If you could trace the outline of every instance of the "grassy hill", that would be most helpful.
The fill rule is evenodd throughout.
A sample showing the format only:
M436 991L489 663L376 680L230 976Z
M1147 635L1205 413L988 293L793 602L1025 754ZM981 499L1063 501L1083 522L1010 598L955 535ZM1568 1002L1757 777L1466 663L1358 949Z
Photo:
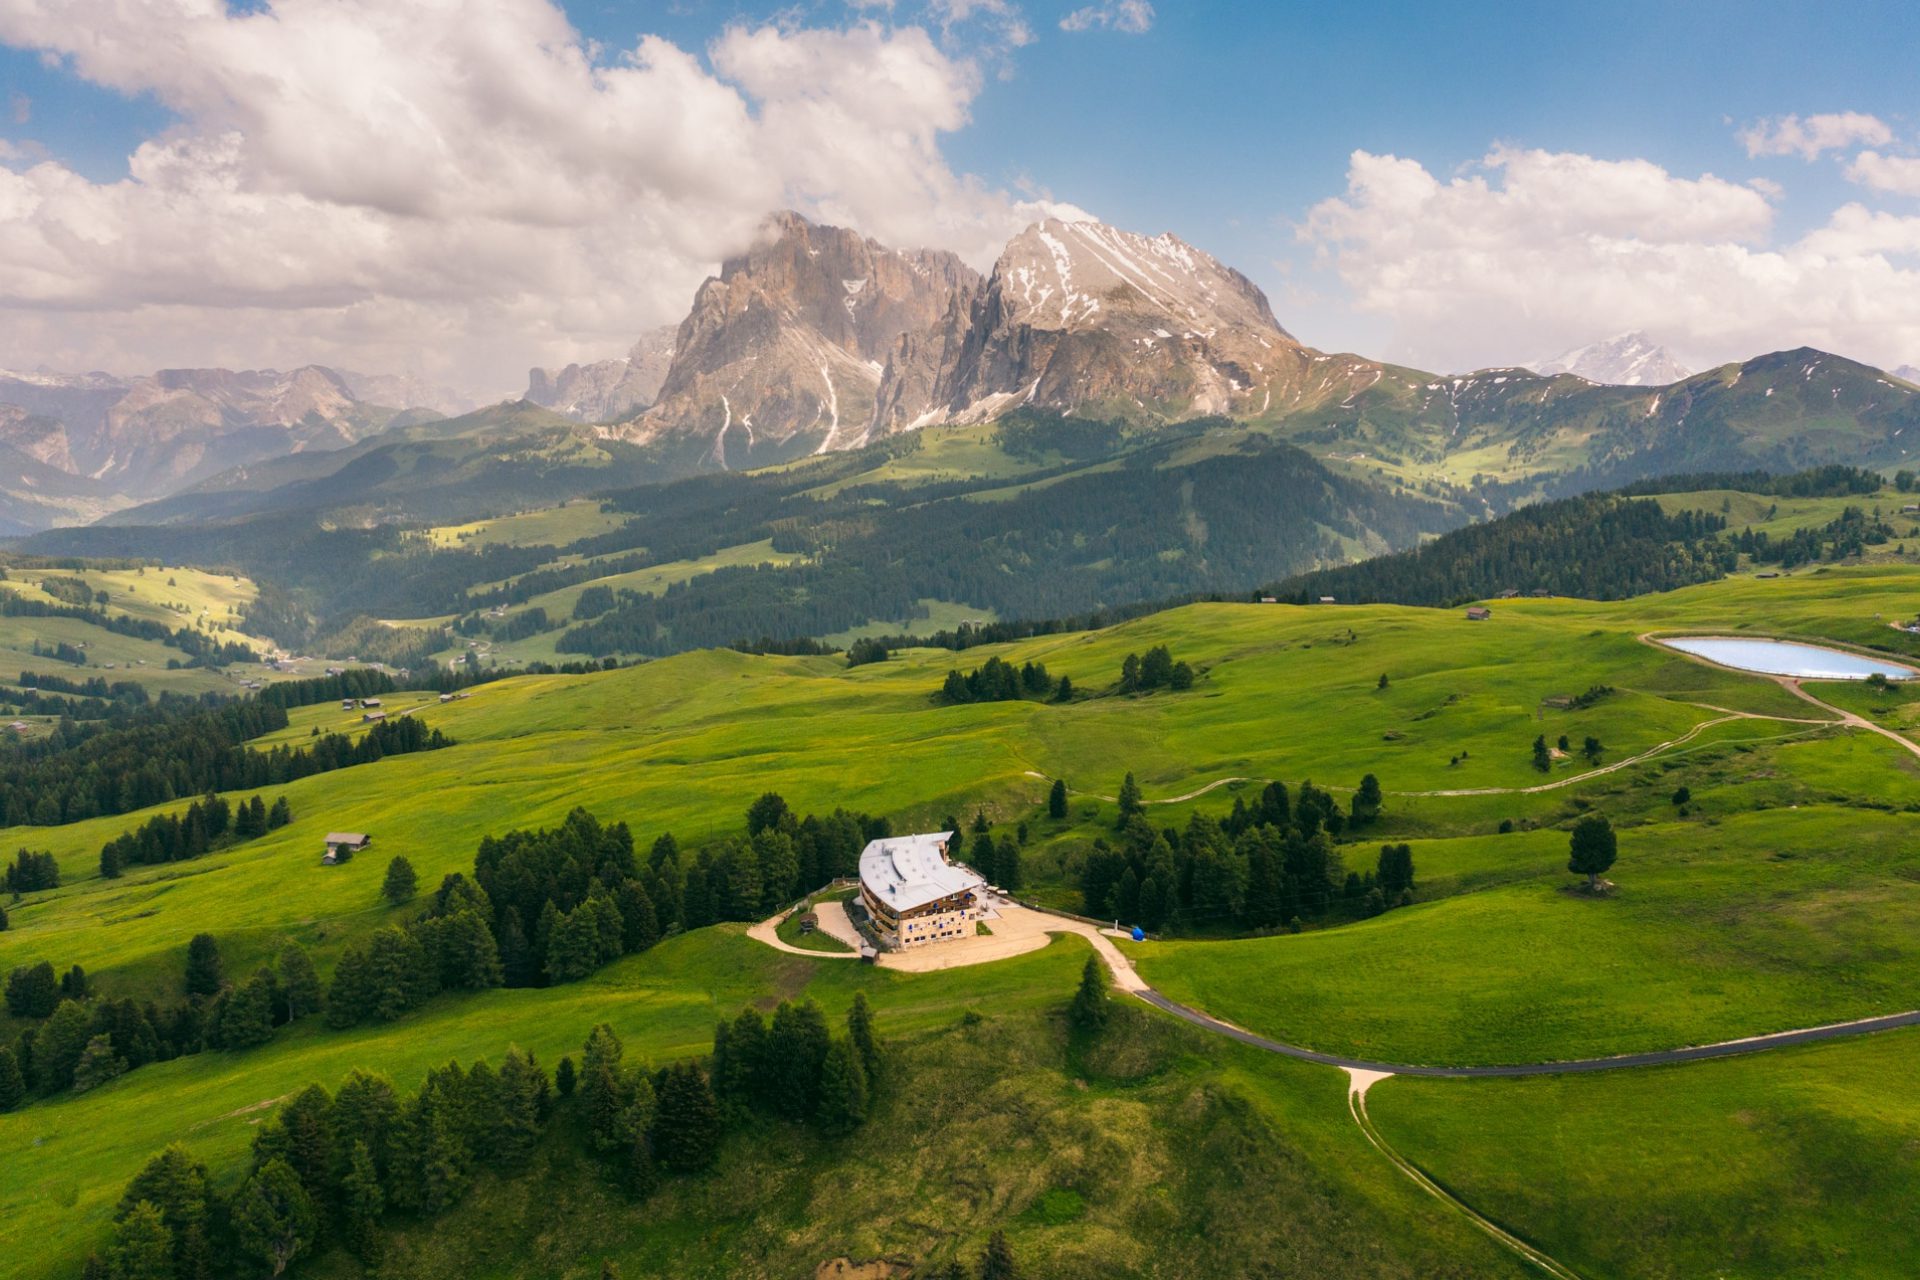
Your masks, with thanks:
M99 846L152 813L0 832L0 846L52 850L64 885L10 904L0 966L82 963L104 995L173 998L189 936L212 931L239 975L293 936L328 970L346 944L401 916L378 893L387 856L405 853L426 885L469 866L482 835L553 823L575 805L692 846L736 831L753 795L776 789L799 811L867 810L914 830L981 809L1002 825L1027 822L1027 874L1039 898L1070 905L1093 840L1112 837L1120 778L1137 775L1156 826L1221 812L1269 778L1349 789L1371 771L1387 791L1383 818L1343 852L1359 868L1385 840L1411 844L1419 888L1414 905L1368 920L1238 940L1204 918L1136 951L1149 981L1232 1021L1302 1043L1428 1061L1512 1061L1690 1043L1908 1007L1920 916L1906 810L1920 807L1920 760L1885 740L1835 727L1776 683L1709 667L1643 642L1646 632L1788 634L1920 656L1920 641L1887 625L1913 613L1920 571L1887 563L1717 582L1625 601L1495 600L1490 621L1408 606L1195 605L1113 627L967 651L907 650L880 664L701 651L601 675L515 677L443 706L429 694L394 698L458 744L288 783L292 825L201 859L98 878ZM1107 1257L1124 1274L1169 1275L1214 1232L1244 1257L1271 1251L1307 1273L1496 1275L1505 1264L1373 1156L1339 1111L1339 1076L1181 1037L1158 1043L1144 1085L1110 1085L1062 1048L1051 1022L1085 953L1066 942L1017 962L918 977L774 953L724 925L679 938L571 988L444 997L393 1024L337 1033L302 1023L258 1049L147 1066L100 1090L0 1117L0 1216L12 1240L43 1241L50 1274L96 1241L121 1185L153 1149L182 1132L231 1185L260 1102L364 1064L412 1081L430 1064L528 1045L550 1063L604 1016L654 1061L700 1051L718 1010L806 991L834 1011L864 988L939 1086L971 1095L980 1061L1012 1062L980 1114L953 1117L954 1147L871 1168L848 1153L730 1153L729 1193L689 1187L636 1215L588 1187L550 1233L515 1225L486 1257L418 1231L403 1242L423 1275L541 1270L568 1250L622 1258L643 1273L673 1250L694 1274L717 1274L730 1248L746 1249L766 1274L896 1248L928 1257L1011 1220L1024 1248L1071 1276ZM961 1152L999 1150L1011 1116L1057 1116L1053 1139L1020 1147L930 1230L883 1208L887 1185L948 1185ZM1083 700L937 705L941 679L995 655L1070 675ZM1632 1275L1663 1275L1596 1211L1577 1237L1484 1178L1485 1210ZM1567 825L1591 810L1611 816L1622 838L1617 896L1596 901L1563 893ZM1115 695L1121 659L1161 643L1200 672L1190 692ZM1214 1175L1169 1153L1223 1142L1242 1130L1232 1168L1275 1198L1235 1218ZM1850 1232L1833 1189L1779 1211L1767 1238ZM1408 1154L1463 1179L1490 1160L1472 1143L1407 1127ZM1562 734L1605 743L1605 773L1568 758L1539 773L1528 744ZM355 721L332 704L297 709L287 730L257 745L294 744ZM320 835L339 829L372 831L374 850L342 868L318 866ZM463 1221L529 1221L524 1189L486 1188ZM1894 724L1915 710L1905 694L1848 688L1831 697ZM1063 1230L1021 1216L1063 1186L1091 1206ZM758 1207L726 1233L704 1227L723 1193ZM1075 789L1065 821L1043 816L1052 777ZM990 1015L977 1047L952 1021L968 1006ZM1163 1203L1138 1191L1175 1165L1184 1179ZM1615 692L1577 709L1557 701L1599 684ZM1394 1081L1376 1093L1382 1125L1393 1125ZM1670 797L1684 783L1696 797L1683 815ZM1272 1235L1272 1221L1324 1224Z

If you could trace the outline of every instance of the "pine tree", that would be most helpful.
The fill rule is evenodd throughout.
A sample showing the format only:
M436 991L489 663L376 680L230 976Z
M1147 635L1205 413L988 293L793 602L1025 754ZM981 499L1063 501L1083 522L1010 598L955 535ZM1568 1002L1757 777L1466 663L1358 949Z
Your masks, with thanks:
M318 1012L322 1003L322 991L319 977L310 957L299 943L289 940L282 947L277 958L277 973L279 989L289 1023Z
M1055 779L1049 791L1048 806L1049 817L1054 820L1064 820L1068 815L1068 789L1063 779Z
M108 1273L116 1280L175 1280L176 1241L159 1208L141 1200L122 1213L115 1227L113 1241L107 1253Z
M881 1049L874 1031L872 1013L864 992L857 992L847 1015L847 1034L858 1053L870 1089L877 1086L882 1067Z
M186 991L191 996L210 996L216 994L224 984L224 971L217 943L211 934L202 933L195 936L189 943L186 973Z
M10 1111L22 1101L26 1094L26 1085L16 1056L12 1048L0 1044L0 1113Z
M314 1206L296 1174L285 1162L275 1159L266 1164L242 1185L232 1207L232 1226L235 1242L241 1251L267 1267L271 1276L278 1276L313 1243L318 1224Z
M383 883L382 892L388 902L396 906L413 898L417 890L417 875L410 861L402 855L397 855L390 860Z
M719 1108L707 1078L696 1063L682 1062L666 1069L659 1092L652 1146L663 1166L676 1173L693 1173L710 1167L716 1156L721 1133Z
M286 825L292 821L289 803L284 795L277 799L269 812L268 819L268 830L277 829Z
M576 1088L576 1070L571 1056L563 1056L556 1067L555 1078L555 1090L560 1097L569 1098L574 1095Z
M817 1121L827 1133L839 1135L850 1133L865 1121L868 1105L868 1083L860 1051L849 1037L833 1040L822 1066L816 1113Z
M1097 956L1089 956L1083 970L1083 975L1070 1008L1070 1020L1075 1027L1086 1032L1097 1032L1105 1026L1109 1015L1105 976Z
M1015 1260L1010 1246L1003 1232L995 1231L982 1257L979 1272L980 1280L1021 1280L1021 1272Z

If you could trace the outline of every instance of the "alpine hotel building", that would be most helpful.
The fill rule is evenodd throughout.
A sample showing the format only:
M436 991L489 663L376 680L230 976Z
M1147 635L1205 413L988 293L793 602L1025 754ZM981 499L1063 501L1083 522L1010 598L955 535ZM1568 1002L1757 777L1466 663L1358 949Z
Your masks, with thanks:
M861 899L883 941L903 948L968 936L982 906L977 891L985 886L985 880L966 867L949 861L947 853L953 832L893 837L872 841L864 849L859 862Z

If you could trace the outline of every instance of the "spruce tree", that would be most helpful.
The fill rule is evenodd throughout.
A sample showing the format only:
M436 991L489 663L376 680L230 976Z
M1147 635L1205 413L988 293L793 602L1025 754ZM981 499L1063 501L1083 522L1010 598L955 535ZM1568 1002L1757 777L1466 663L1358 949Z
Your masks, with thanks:
M1055 779L1049 791L1048 806L1049 817L1054 820L1064 820L1068 815L1068 789L1063 779Z
M1011 837L1001 836L995 847L993 883L1011 894L1017 893L1022 888L1024 880L1021 851L1016 841Z
M173 1256L171 1276L200 1277L211 1273L212 1263L209 1239L215 1199L205 1164L198 1162L184 1146L176 1142L151 1159L130 1183L116 1211L116 1221L123 1223L138 1212L142 1202L158 1211L170 1237Z
M267 1163L242 1185L231 1209L233 1238L240 1251L266 1267L270 1275L278 1276L313 1244L318 1225L314 1206L296 1174L285 1162L276 1159Z
M804 1119L813 1113L817 1102L821 1070L831 1042L831 1032L817 1004L809 1000L799 1004L784 1002L776 1009L769 1036L767 1060L771 1073L776 1073L776 1105L781 1112L794 1119Z
M833 1040L822 1066L816 1112L816 1120L827 1133L838 1135L850 1133L865 1121L868 1105L868 1083L860 1052L849 1037Z
M547 1088L546 1079L531 1054L515 1046L508 1050L499 1074L501 1124L494 1143L496 1160L504 1169L513 1170L522 1167L531 1156L540 1136Z
M378 1223L385 1206L385 1197L371 1151L365 1141L356 1141L352 1146L345 1174L341 1178L339 1195L342 1235L347 1248L363 1263L372 1264L379 1260Z
M1070 1008L1070 1020L1075 1027L1084 1032L1097 1032L1105 1026L1109 1015L1105 976L1097 956L1089 956L1083 970L1083 975Z
M1118 796L1119 826L1123 831L1130 820L1135 816L1143 812L1142 795L1133 773L1129 772L1125 777Z
M22 1101L26 1094L26 1085L16 1056L12 1048L0 1044L0 1113L10 1111Z
M140 1201L124 1212L116 1223L113 1239L107 1254L108 1273L115 1280L175 1280L176 1241L159 1208L147 1201Z
M273 1034L273 978L264 968L231 992L225 1003L220 1022L220 1047L229 1050L240 1050L266 1043Z
M291 822L290 806L285 796L281 796L275 802L268 814L268 829L273 830L284 826Z
M870 1089L878 1084L882 1063L880 1046L874 1031L872 1013L864 992L857 992L847 1015L847 1034L858 1053Z
M72 1087L77 1066L92 1036L90 1013L81 1003L63 1000L38 1031L33 1042L33 1071L38 1089L46 1094L63 1092Z
M85 1093L121 1075L128 1069L126 1061L116 1054L110 1037L103 1034L92 1037L88 1042L75 1068L72 1087L74 1093Z
M1021 1273L1003 1231L995 1231L992 1236L982 1258L979 1270L980 1280L1020 1280Z
M680 1062L666 1070L659 1090L652 1148L665 1168L678 1173L693 1173L710 1167L716 1156L721 1133L719 1109L706 1075L695 1062Z
M417 890L417 875L409 860L401 855L397 855L389 861L381 891L388 902L396 906L413 898Z
M279 989L289 1022L311 1015L321 1009L322 991L319 977L310 957L300 943L290 940L282 946L277 958L277 973Z
M189 943L185 979L187 993L191 996L210 996L216 994L224 984L224 969L216 940L210 934L202 933L193 937Z
M574 1095L576 1088L576 1070L571 1056L563 1056L556 1067L555 1078L555 1090L560 1097L569 1098Z

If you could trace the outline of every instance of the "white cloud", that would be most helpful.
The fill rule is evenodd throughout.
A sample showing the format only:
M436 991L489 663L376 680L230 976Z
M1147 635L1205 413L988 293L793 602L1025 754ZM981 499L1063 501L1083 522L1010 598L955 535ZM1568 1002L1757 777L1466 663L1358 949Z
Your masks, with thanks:
M1520 361L1635 328L1669 334L1686 354L1716 362L1804 344L1893 365L1920 347L1920 219L1845 205L1805 236L1776 244L1771 207L1762 192L1712 176L1680 178L1644 160L1608 161L1582 155L1498 149L1472 170L1443 181L1412 160L1354 152L1346 194L1315 205L1298 234L1328 258L1353 295L1355 307L1390 321L1398 357L1430 367L1453 369Z
M1110 28L1127 34L1141 34L1149 31L1155 18L1155 10L1149 0L1102 0L1102 3L1088 5L1070 12L1061 19L1059 26L1063 31L1074 32Z
M1750 157L1799 155L1810 162L1825 151L1844 149L1855 145L1884 146L1892 140L1893 134L1889 126L1875 116L1856 112L1814 114L1803 118L1793 115L1764 119L1740 131L1738 135Z
M32 102L28 95L17 91L10 94L8 109L13 123L23 125L31 121L32 111Z
M892 244L951 246L982 266L1013 231L1051 208L953 172L940 153L940 136L964 126L982 78L971 60L939 48L923 29L862 22L846 28L735 27L700 55L653 36L614 54L589 48L550 0L409 0L279 0L261 11L232 12L224 0L0 0L0 43L40 50L83 78L129 95L152 94L182 122L137 148L125 179L100 183L15 148L0 169L0 348L9 363L136 370L178 363L285 364L318 359L364 368L416 368L493 393L519 387L525 366L618 353L645 328L682 317L702 276L749 241L763 214L786 205L849 224Z
M1916 197L1920 197L1920 158L1887 155L1873 150L1861 151L1848 166L1846 174L1851 181L1875 190Z

